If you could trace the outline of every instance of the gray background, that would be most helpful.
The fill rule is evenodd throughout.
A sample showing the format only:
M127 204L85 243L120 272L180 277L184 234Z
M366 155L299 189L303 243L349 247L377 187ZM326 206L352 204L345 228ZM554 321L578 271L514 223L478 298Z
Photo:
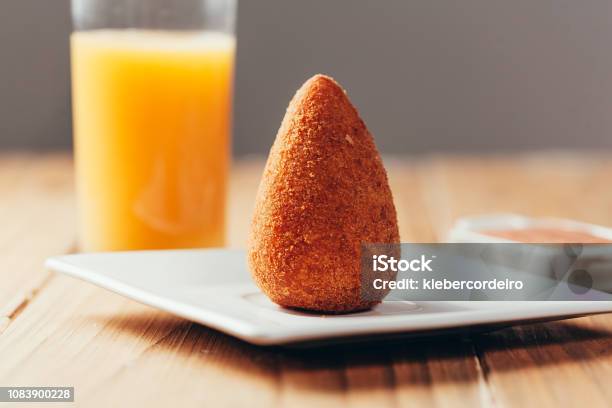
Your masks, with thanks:
M267 153L291 95L308 76L322 71L338 79L348 90L385 153L551 148L612 147L612 2L601 0L307 0L241 0L238 30L239 36L234 145L236 154ZM70 30L69 0L4 0L0 2L0 148L49 148L70 146L68 34Z

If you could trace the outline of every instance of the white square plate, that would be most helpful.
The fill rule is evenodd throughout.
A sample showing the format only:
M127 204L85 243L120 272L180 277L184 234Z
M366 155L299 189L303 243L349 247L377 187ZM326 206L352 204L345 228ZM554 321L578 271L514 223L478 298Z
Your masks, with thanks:
M79 278L137 301L227 333L252 343L262 345L272 345L350 337L398 334L420 335L474 326L506 326L524 321L551 320L612 311L612 302L597 301L589 302L385 302L370 311L345 315L331 315L310 314L281 308L269 301L253 283L248 271L244 251L214 249L206 250L153 251L67 255L48 259L46 264L49 269Z

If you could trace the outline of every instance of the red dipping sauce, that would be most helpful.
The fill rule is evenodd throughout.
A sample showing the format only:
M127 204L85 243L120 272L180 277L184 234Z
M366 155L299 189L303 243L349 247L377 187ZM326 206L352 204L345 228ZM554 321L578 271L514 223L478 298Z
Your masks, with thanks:
M575 230L547 228L525 228L521 229L495 230L488 230L478 231L482 234L513 241L525 243L611 243L612 241L583 231Z

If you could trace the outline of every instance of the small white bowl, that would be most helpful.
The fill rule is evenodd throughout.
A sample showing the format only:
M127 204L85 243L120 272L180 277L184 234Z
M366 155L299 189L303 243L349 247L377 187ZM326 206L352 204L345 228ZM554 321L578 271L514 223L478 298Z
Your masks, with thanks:
M517 230L529 228L560 229L578 231L608 240L612 240L612 229L603 226L566 219L549 217L539 218L533 218L515 214L492 214L488 215L484 215L464 217L457 220L447 235L446 242L456 242L509 243L514 241L492 236L485 233L482 231L503 230Z

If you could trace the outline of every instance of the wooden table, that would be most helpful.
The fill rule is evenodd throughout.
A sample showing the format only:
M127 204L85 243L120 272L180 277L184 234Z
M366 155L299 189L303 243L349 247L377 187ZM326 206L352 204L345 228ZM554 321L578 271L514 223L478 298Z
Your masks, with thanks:
M0 386L49 385L75 385L78 406L136 406L159 407L182 406L276 406L335 407L343 405L370 407L401 406L552 406L610 406L612 399L612 314L511 328L485 335L441 337L417 342L381 343L304 351L255 347L215 331L154 310L88 284L45 271L42 264L45 257L75 250L75 222L71 161L66 154L6 154L0 157ZM612 226L612 156L549 154L502 157L441 157L386 159L397 207L403 241L441 241L450 224L457 216L487 212L516 212L530 215L567 217ZM235 162L231 186L230 245L244 246L248 221L262 165L261 160Z

